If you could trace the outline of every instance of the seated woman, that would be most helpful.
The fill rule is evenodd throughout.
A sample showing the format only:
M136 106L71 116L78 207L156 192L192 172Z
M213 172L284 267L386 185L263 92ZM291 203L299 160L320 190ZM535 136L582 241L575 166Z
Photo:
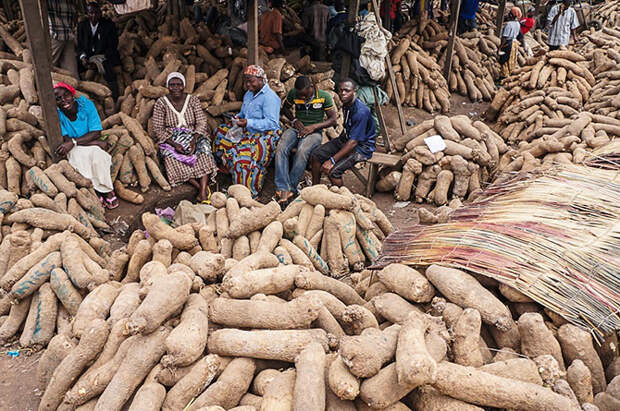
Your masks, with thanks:
M94 189L98 194L100 200L106 208L111 209L118 207L118 200L113 190L113 184L110 173L112 162L111 156L105 151L107 143L100 139L102 127L100 119L94 104L84 96L74 98L76 91L73 87L65 83L60 82L53 85L62 134L64 142L56 148L56 153L61 156L66 156L70 164L81 174L92 181Z
M215 136L214 148L216 157L223 163L223 169L232 174L233 184L242 184L249 188L254 198L262 188L264 176L268 165L274 156L276 144L280 137L281 133L279 121L281 101L277 94L269 87L264 70L260 66L249 65L244 73L244 80L247 91L244 96L242 107L237 117L233 119L237 126L243 129L242 135L236 136L228 132L231 125L223 124L214 132Z
M188 181L199 191L198 200L202 202L209 202L210 194L209 184L214 184L217 170L211 150L206 116L197 97L185 93L185 78L181 73L173 72L168 75L166 83L169 91L169 95L158 98L153 109L152 128L162 156L170 184L174 187Z

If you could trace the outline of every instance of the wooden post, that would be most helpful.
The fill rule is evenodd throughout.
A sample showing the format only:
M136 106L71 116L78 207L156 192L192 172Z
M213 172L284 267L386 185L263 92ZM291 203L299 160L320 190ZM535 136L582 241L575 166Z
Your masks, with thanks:
M359 10L359 6L360 0L350 0L347 21L348 25L353 24L356 20ZM340 79L343 79L349 77L350 68L351 62L351 57L348 53L344 53L342 63L340 75Z
M258 21L258 0L249 0L248 5L248 11L247 15L248 21L247 27L248 45L248 64L260 64L259 59L259 48Z
M45 26L41 24L41 17L42 13L41 6L42 0L20 0L21 9L30 49L32 51L33 65L39 99L43 114L46 126L46 132L48 143L52 151L53 161L57 160L55 152L56 148L62 143L62 137L52 84L51 73L52 69L49 49L40 46L43 44L49 44L49 31L44 29Z
M379 86L373 86L373 92L375 103L375 109L379 124L381 128L381 134L383 138L384 142L384 146L387 153L391 153L391 145L389 137L389 133L384 119L380 103L379 102L379 94L377 90Z
M406 134L406 125L402 108L400 97L398 90L392 65L389 53L385 56L389 79L392 85L394 97L396 103L400 126L402 134ZM378 25L382 27L381 18L379 14L379 9L377 4L377 0L372 0L373 9Z
M458 17L460 12L461 0L453 0L451 7L451 10L455 11L450 15L449 34L449 38L446 50L446 57L444 65L443 74L444 78L449 82L449 77L451 70L453 53L454 49L454 45L457 35Z
M504 17L505 8L506 4L506 0L500 0L497 11L496 22L496 29L495 33L497 37L501 37L501 33Z
M14 20L15 18L13 15L13 11L11 7L11 2L8 0L3 0L3 8L5 12L5 14L8 20Z

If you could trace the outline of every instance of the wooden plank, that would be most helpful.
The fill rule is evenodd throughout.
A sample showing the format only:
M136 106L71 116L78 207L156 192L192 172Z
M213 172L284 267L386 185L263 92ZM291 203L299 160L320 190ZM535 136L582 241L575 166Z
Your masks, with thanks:
M46 126L46 132L48 143L52 151L52 156L54 161L58 160L55 153L56 148L62 143L62 137L52 85L51 71L52 71L50 55L48 49L40 46L40 44L49 44L49 31L45 30L41 22L41 9L39 0L20 0L20 4L21 8L28 40L32 52L34 72L40 102Z
M401 133L404 134L406 133L406 125L402 108L400 97L398 90L392 65L389 53L385 57L388 72L388 76L393 88L394 98L396 103L399 120L399 124L401 129ZM379 9L377 4L377 0L372 0L373 10L375 14L376 20L379 26L382 26L381 18L379 14Z
M247 26L248 46L248 62L251 66L251 64L260 64L259 59L259 46L258 23L258 0L250 0L248 3L248 22Z
M385 165L387 166L394 167L398 165L401 161L402 157L399 155L388 154L384 153L374 152L373 155L367 162L375 164Z
M501 37L501 33L504 17L505 8L506 4L506 0L500 0L499 3L497 11L496 22L496 29L495 33L497 37Z
M391 152L391 144L389 138L389 133L385 121L381 107L379 103L379 94L377 90L378 86L374 86L373 91L375 102L375 109L381 129L381 134L383 138L385 148L387 152Z
M454 45L457 36L458 16L460 12L461 0L452 0L451 10L455 10L455 13L452 13L450 17L449 34L449 38L446 50L446 57L444 65L443 74L444 78L449 82L449 75L450 75L453 57Z
M349 5L347 20L347 22L349 25L353 24L356 20L357 15L359 11L360 0L350 0ZM342 63L340 75L340 79L343 79L349 77L350 68L351 62L351 57L348 53L344 53Z

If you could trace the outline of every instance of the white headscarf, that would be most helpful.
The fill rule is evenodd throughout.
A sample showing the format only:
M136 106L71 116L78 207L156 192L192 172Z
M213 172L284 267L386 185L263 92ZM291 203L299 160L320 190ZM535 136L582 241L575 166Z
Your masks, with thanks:
M177 78L181 80L184 86L186 85L186 81L184 75L179 72L171 72L167 77L166 81L166 85L167 87L171 79Z

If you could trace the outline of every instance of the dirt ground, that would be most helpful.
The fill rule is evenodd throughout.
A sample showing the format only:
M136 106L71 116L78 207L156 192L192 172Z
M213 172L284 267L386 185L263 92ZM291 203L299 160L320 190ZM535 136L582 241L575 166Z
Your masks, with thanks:
M42 392L37 388L36 375L36 367L42 352L20 351L19 357L13 358L6 353L14 347L0 347L0 411L25 411L37 409ZM108 220L115 232L104 237L111 242L114 248L122 243L132 231L140 227L140 216L143 212L175 205L183 199L192 200L196 194L193 188L186 185L175 188L172 192L165 192L159 189L154 189L144 194L145 202L140 205L134 205L123 202L118 209L108 212ZM416 208L421 206L414 203L396 203L391 193L376 193L372 198L392 222L397 230L418 223ZM464 114L473 119L478 119L487 108L488 103L470 103L466 97L452 95L452 109L449 115ZM398 136L400 132L396 107L388 106L383 112L391 136ZM273 180L273 167L271 167L266 178L265 186L259 198L260 202L267 202L275 195ZM424 111L403 107L405 120L417 123L433 117ZM345 185L355 193L364 193L364 185L349 171L344 175ZM230 180L225 177L220 180L222 185L230 184ZM361 170L362 174L366 175L368 170Z

